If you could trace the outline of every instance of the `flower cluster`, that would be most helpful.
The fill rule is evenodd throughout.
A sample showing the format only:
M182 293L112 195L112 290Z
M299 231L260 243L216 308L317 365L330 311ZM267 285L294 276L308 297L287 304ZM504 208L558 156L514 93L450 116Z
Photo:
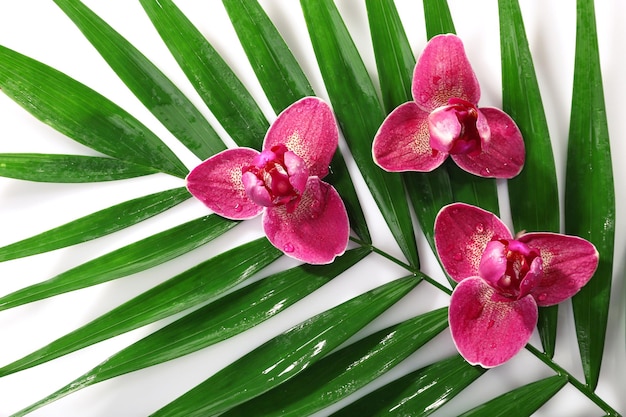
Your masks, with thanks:
M523 233L516 236L492 213L466 204L456 203L442 208L435 221L435 241L437 251L445 271L457 283L450 300L449 323L454 341L460 353L469 363L489 367L500 365L517 353L528 341L537 323L538 307L556 304L572 296L591 278L598 264L598 253L592 244L581 238L552 233ZM337 191L320 179L327 175L331 159L337 147L338 129L330 107L319 98L307 97L295 103L280 114L267 133L261 152L247 148L230 149L213 156L194 169L187 178L188 190L217 214L232 219L249 219L263 212L263 226L269 240L286 254L308 263L329 263L346 250L349 234L349 222L345 207ZM413 100L397 107L383 122L373 141L373 160L386 171L433 171L449 157L462 169L480 177L513 178L523 169L525 150L521 132L510 117L498 108L478 107L480 88L460 39L454 35L439 35L430 40L416 64L412 84Z

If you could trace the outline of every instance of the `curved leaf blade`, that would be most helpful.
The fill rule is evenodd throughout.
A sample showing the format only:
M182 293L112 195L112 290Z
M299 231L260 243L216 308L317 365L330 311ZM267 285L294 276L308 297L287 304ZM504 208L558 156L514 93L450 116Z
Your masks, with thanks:
M423 4L425 17L426 29L428 39L440 34L450 33L454 34L456 33L450 10L448 6L447 0L423 0Z
M520 129L524 138L526 150L525 167L519 175L509 181L509 198L514 230L559 232L560 227L559 210L553 209L560 206L555 166L547 122L521 13L517 0L499 0L500 35L502 67L503 109L513 118ZM540 308L539 331L543 347L546 353L552 358L555 349L558 307ZM533 190L533 198L528 198L528 188Z
M150 19L179 65L221 125L238 145L259 149L269 126L268 122L255 101L245 87L218 53L174 3L170 0L140 0L141 4Z
M272 339L228 366L166 406L154 413L153 416L202 416L218 414L267 391L293 377L331 351L400 299L420 281L416 278L411 277L391 282L359 296L313 317Z
M45 281L23 288L0 298L0 310L4 310L52 296L98 284L146 270L184 254L206 243L234 227L238 222L225 219L215 215L209 215L188 222L126 246L82 264Z
M494 417L515 415L524 416L530 416L557 393L567 382L566 376L555 375L523 386L500 396L486 403L476 407L464 413L460 417L471 417L494 416Z
M91 214L31 237L0 248L0 262L25 257L66 247L98 238L118 231L147 219L165 211L190 198L188 191L184 188L177 188L140 197L105 209Z
M436 411L482 375L486 370L478 366L470 366L461 356L457 355L430 365L408 374L370 393L331 415L335 417L368 416L374 417L391 416L427 416Z
M282 253L272 246L264 237L218 255L168 280L141 294L72 332L65 335L42 348L18 360L0 368L0 375L6 375L35 366L166 317L218 297L229 289L244 281L282 255Z
M266 95L275 112L279 113L293 103L303 97L315 95L312 87L298 63L274 25L257 1L233 0L222 0L239 40Z
M280 416L290 416L297 417L312 414L344 398L394 367L447 327L447 308L441 308L379 331L331 354L311 366L289 381L221 415L225 417L230 417L247 415ZM371 415L368 413L360 413L352 415Z
M372 141L385 115L370 77L343 21L333 2L326 0L320 1L302 0L301 4L315 54L331 101L344 135L356 162L378 206L403 253L413 267L419 267L417 247L404 188L400 176L384 171L374 164L371 154Z
M49 154L34 154L2 153L0 157L0 176L4 177L37 182L72 183L81 183L111 181L138 177L152 174L159 171L151 168L112 158L75 155Z
M135 118L114 103L88 87L60 72L40 62L4 47L0 45L0 89L12 99L37 118L72 139L95 150L111 157L152 168L179 177L185 177L188 172L187 168L163 142Z
M55 2L76 25L126 85L166 128L197 156L203 160L225 149L225 145L201 113L189 100L168 78L137 49L80 1L74 0L55 0Z
M594 276L572 300L575 321L581 358L587 384L594 390L598 382L606 334L612 276L615 233L615 197L609 137L598 48L598 43L593 2L579 0L577 4L577 28L574 79L566 172L565 207L565 233L581 236L594 244L600 255L598 268Z
M371 252L365 247L348 251L329 265L302 265L273 275L240 289L198 309L136 342L112 356L85 374L59 390L34 404L23 411L33 411L90 385L191 353L238 334L274 316L348 269Z
M242 45L262 87L277 114L302 97L316 95L304 73L283 39L267 15L257 1L243 0L223 0L224 5ZM324 179L335 186L342 197L350 218L350 223L352 228L360 238L371 244L371 240L363 212L345 162L341 152L337 150L332 161L330 174Z

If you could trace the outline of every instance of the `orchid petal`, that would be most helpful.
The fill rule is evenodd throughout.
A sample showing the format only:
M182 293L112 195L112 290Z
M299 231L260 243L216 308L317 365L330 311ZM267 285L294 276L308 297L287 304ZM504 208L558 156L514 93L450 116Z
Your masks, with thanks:
M389 114L380 127L373 141L373 158L376 164L385 170L390 172L413 171L428 172L440 166L446 158L447 154L433 150L429 144L428 113L422 111L413 101L401 105Z
M315 97L306 97L291 105L280 114L271 126L264 140L263 149L270 149L274 146L283 144L291 151L303 159L309 170L309 175L322 178L328 174L329 166L338 145L338 127L331 109L324 101Z
M482 256L479 265L479 271L478 275L493 287L496 288L499 280L505 274L507 265L506 253L506 245L498 240L493 240L488 243Z
M206 160L191 171L187 177L187 187L189 192L217 214L223 217L235 220L241 220L253 218L264 209L251 201L246 194L242 180L242 168L251 164L253 159L258 155L258 151L248 148L237 148L223 151Z
M519 174L523 167L525 159L525 147L521 133L513 120L504 112L495 108L485 107L477 110L486 118L491 134L488 143L478 155L468 154L462 154L452 155L453 160L463 169L478 176L492 178L512 178Z
M435 245L438 255L445 270L450 277L458 282L470 276L478 275L481 258L489 242L498 239L512 239L511 233L505 224L493 214L477 207L462 203L453 203L442 208L435 219L434 232Z
M412 87L412 95L417 105L425 112L429 112L438 107L446 105L451 98L459 98L474 104L478 103L480 96L480 88L474 72L467 58L462 42L457 36L449 34L433 37L427 44L420 57L414 71Z
M289 214L284 206L269 207L263 215L263 224L266 235L272 244L281 250L287 255L310 264L326 264L332 262L336 256L343 254L347 246L349 237L349 224L346 209L337 191L330 185L315 177L309 177L305 191L296 209Z
M527 296L518 300L511 300L500 295L480 277L470 277L459 283L454 290L450 300L449 317L450 330L455 344L459 352L470 364L490 368L500 365L510 359L523 348L530 338L537 322L538 314L537 305L533 297Z
M543 262L543 277L531 292L540 306L547 306L556 304L573 296L591 279L597 267L599 255L594 245L582 238L554 233L529 233L519 236L518 240L539 251Z

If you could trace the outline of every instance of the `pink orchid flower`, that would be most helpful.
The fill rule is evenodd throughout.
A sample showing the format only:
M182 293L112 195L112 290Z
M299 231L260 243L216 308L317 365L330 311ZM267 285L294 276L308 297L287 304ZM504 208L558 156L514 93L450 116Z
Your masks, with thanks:
M590 280L598 264L598 253L594 245L582 238L554 233L521 233L514 237L504 223L492 213L467 204L455 203L441 209L435 221L434 233L436 249L442 264L448 275L458 283L451 296L449 312L449 323L453 340L460 354L471 364L488 368L497 366L507 361L523 348L530 338L537 323L539 306L551 306L572 297Z
M489 107L476 107L480 97L480 87L467 57L461 40L456 35L440 35L434 37L428 42L415 67L412 84L413 101L402 104L390 113L383 122L374 139L373 146L374 161L383 169L391 172L410 171L429 172L440 166L449 155L460 168L477 176L496 178L512 178L521 172L525 158L525 149L521 133L512 119L501 110Z
M314 97L306 97L291 105L279 115L268 131L263 143L262 152L243 147L223 151L208 159L192 170L187 178L187 187L191 194L220 216L235 220L249 219L263 213L262 221L265 233L272 244L289 256L310 264L323 264L332 262L335 257L344 253L349 239L349 222L345 206L338 193L332 186L320 179L328 174L330 162L338 145L338 128L330 107L323 101Z

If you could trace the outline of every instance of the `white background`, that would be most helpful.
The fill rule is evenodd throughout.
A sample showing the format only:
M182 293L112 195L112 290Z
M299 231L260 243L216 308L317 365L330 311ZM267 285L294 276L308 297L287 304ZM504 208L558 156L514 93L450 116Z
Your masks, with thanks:
M258 345L300 321L370 289L405 275L404 271L373 254L363 262L279 316L238 337L183 358L89 387L36 412L32 416L143 416L158 409ZM163 266L133 276L6 311L0 312L0 365L7 364L69 332L158 283L222 251L261 235L259 219L248 221L216 241ZM170 145L190 169L199 162L197 158L181 147L134 97L70 21L50 0L0 1L0 43L61 70L98 91L128 110ZM626 5L619 0L597 1L598 32L616 185L617 213L614 278L607 342L598 394L621 413L626 412L623 377L626 373L624 278L625 194L626 165L621 159L626 153L624 137L626 122L622 114L626 83L623 78ZM83 185L41 184L0 178L0 245L8 244L131 198L183 185L183 180L158 175L121 182ZM573 72L575 29L575 1L523 0L522 10L552 138L561 190L563 185ZM190 200L172 210L125 231L92 242L38 256L0 264L0 296L48 278L119 247L207 213L201 203ZM165 324L169 319L109 340L30 370L0 378L0 416L8 415L51 393L127 345ZM449 1L456 27L479 79L483 94L480 105L501 105L501 92L497 1ZM159 38L137 1L84 1L163 70L208 117L214 121ZM221 2L184 0L176 2L230 64L261 105L270 121L275 118L237 41ZM4 95L0 94L0 152L80 153L90 155L94 152L69 140L33 118ZM525 350L508 363L489 372L442 409L438 416L452 416L522 384L552 375L550 370ZM263 0L263 6L286 39L320 97L327 98L297 1ZM361 333L367 333L448 303L447 297L424 283ZM447 329L424 348L357 395L455 352ZM542 416L600 416L600 410L569 384L536 414ZM372 75L375 70L364 5L358 0L341 0L338 5ZM582 380L569 302L562 303L556 361ZM393 255L402 258L356 170L352 171L372 229L375 244ZM416 56L422 49L426 40L421 2L398 0L397 5ZM430 251L420 237L424 271L445 283ZM296 263L283 258L262 275ZM508 207L501 207L506 221ZM537 335L531 341L539 347Z

